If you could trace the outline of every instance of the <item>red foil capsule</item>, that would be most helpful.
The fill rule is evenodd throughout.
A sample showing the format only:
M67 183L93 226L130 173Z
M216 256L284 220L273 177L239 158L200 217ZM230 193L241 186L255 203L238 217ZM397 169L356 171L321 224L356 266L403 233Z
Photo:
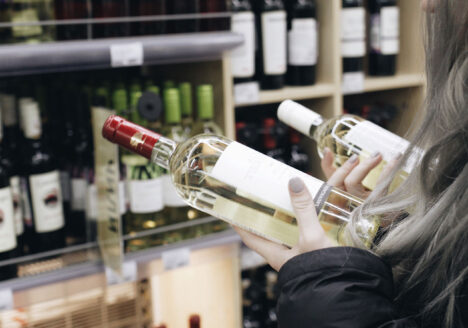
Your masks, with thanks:
M105 122L103 126L102 133L103 137L111 142L119 145L133 152L143 156L151 160L151 155L155 144L159 141L160 135L154 132L128 121L123 118L116 115L111 115Z

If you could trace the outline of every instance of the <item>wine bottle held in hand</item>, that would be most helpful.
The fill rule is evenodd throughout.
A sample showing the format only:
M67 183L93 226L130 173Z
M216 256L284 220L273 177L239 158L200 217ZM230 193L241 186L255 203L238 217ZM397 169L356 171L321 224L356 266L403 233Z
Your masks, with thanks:
M298 228L288 190L288 181L294 177L300 177L305 183L314 198L320 221L328 236L339 245L347 245L345 230L351 212L357 207L361 205L362 201L342 191L328 186L323 182L245 146L221 136L204 134L193 137L180 144L125 120L117 116L112 116L104 123L103 136L107 139L147 158L168 170L173 184L181 197L191 206L272 241L292 247L298 240ZM371 244L378 227L378 219L368 218L358 222L356 232L367 246Z
M372 190L374 189L385 164L395 158L409 147L409 142L377 125L357 116L347 114L329 119L326 119L319 114L291 100L287 100L280 104L277 114L279 119L283 122L316 141L320 157L323 157L323 152L326 147L330 149L335 155L335 165L340 166L346 162L353 154L357 154L362 160L371 157L375 152L380 152L383 157L382 163L372 170L362 182L364 186ZM399 175L394 182L393 187L401 183L416 164L420 156L420 151L416 150L414 156L410 157Z

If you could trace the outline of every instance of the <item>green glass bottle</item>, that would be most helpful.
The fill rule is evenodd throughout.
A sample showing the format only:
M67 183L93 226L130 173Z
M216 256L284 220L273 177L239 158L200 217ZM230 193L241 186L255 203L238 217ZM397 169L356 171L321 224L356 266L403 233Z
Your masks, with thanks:
M214 105L213 86L208 84L198 86L197 91L198 120L196 122L193 127L192 136L200 134L210 134L223 135L223 131L214 121Z
M184 132L187 137L189 137L192 135L193 123L193 119L192 115L193 111L192 86L189 82L188 82L184 82L179 85L179 89L181 102L181 109L182 121L181 121Z

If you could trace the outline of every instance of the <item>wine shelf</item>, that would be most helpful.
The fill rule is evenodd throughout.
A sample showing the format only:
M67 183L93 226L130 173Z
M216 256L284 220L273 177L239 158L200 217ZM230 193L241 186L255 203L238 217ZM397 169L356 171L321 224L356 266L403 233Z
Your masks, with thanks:
M414 87L423 86L425 82L424 75L421 73L416 73L412 74L401 74L390 77L372 77L366 76L364 83L364 92L369 92L396 89Z
M8 45L0 46L0 76L8 76L34 74L50 72L83 70L87 69L108 68L112 67L110 46L133 47L143 49L143 64L154 64L198 62L207 60L220 59L225 52L235 47L243 42L243 36L230 32L211 32L209 33L202 33L141 37L102 39L78 41L70 41L32 45Z

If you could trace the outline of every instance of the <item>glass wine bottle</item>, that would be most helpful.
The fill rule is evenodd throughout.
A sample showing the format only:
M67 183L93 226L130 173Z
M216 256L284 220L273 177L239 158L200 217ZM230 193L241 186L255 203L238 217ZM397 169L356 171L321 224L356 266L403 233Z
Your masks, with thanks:
M265 118L262 125L263 129L263 152L268 156L280 162L285 163L287 162L286 154L284 148L278 147L278 143L275 134L274 136L275 127L277 123L273 118Z
M409 142L377 125L357 116L347 114L329 119L325 119L319 114L301 105L290 100L286 100L278 107L278 118L285 123L307 136L313 139L317 142L318 152L322 158L325 147L329 148L335 155L335 165L340 166L346 162L353 154L357 154L362 160L371 157L374 153L379 152L383 155L383 160L381 164L372 170L362 182L364 186L372 190L374 189L385 164L404 151L409 146ZM395 181L393 186L397 186L411 171L419 157L416 153L406 164L403 170Z
M181 114L182 118L181 122L184 130L184 134L188 137L192 135L193 123L194 125L193 118L193 106L192 87L191 83L187 82L179 83L179 88L181 103Z
M244 43L236 48L231 53L231 61L232 73L234 80L234 84L252 81L255 74L255 19L250 0L231 0L231 6L233 14L231 18L231 31L244 35Z
M396 0L370 0L368 4L370 17L369 30L370 51L369 58L369 75L374 76L385 76L394 75L396 71L396 66L397 56L399 52L399 10Z
M346 75L357 74L364 76L364 57L366 53L365 34L366 29L365 24L365 12L362 0L342 0L341 21L341 50L343 66L343 78L346 79Z
M108 117L103 128L103 136L107 139L143 156L155 163L169 170L172 182L180 198L184 199L186 203L198 209L270 240L289 246L295 245L298 240L298 229L288 191L288 181L294 177L301 177L314 198L320 222L329 237L339 245L347 245L347 236L344 232L351 213L355 208L361 205L362 201L313 177L308 175L247 147L223 137L207 134L195 136L181 144L143 128L116 116ZM378 218L370 217L357 222L356 231L366 245L370 245L376 234L379 224Z
M288 12L288 60L287 83L294 86L313 85L316 80L316 68L318 56L318 36L316 14L316 5L315 0L295 0L289 5Z
M220 135L223 135L223 131L214 121L214 103L213 86L208 84L204 85L197 86L197 96L198 118L196 122L193 127L192 136L199 134L208 133Z

